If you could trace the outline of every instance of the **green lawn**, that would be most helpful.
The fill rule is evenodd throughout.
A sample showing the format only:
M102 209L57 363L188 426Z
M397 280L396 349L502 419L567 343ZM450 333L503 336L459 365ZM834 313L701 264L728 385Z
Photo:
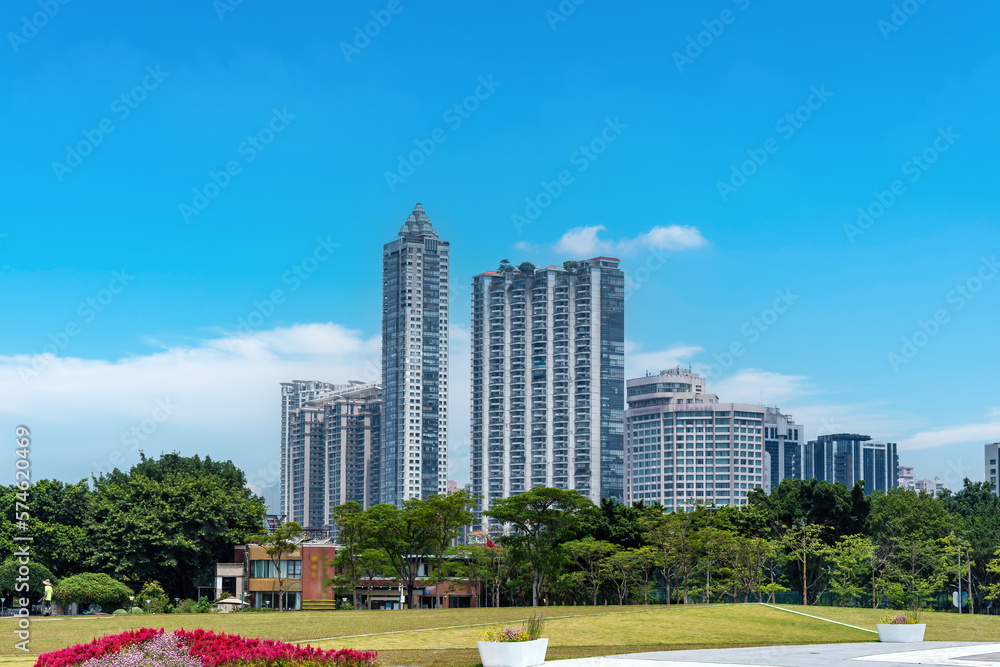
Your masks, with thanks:
M479 663L475 643L486 624L516 622L530 613L530 609L518 608L352 612L300 612L281 614L230 614L84 618L62 620L36 619L32 624L32 653L53 650L136 627L192 628L202 627L249 636L271 637L287 641L312 640L308 643L325 648L351 647L378 650L387 665L420 665L430 667L457 667ZM540 609L546 617L545 635L550 639L548 657L552 659L632 652L764 645L877 641L874 634L757 605L700 606L552 607ZM1000 641L1000 618L926 612L920 620L928 623L927 640ZM863 609L785 606L789 609L871 629L883 612ZM30 667L34 659L14 655L10 638L0 648L0 667ZM0 620L0 635L11 638L14 619Z

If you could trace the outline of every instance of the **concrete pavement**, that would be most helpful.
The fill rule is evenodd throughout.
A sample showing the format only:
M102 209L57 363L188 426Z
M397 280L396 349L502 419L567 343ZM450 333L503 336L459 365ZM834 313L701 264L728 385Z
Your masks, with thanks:
M544 663L546 667L801 667L907 667L918 664L945 667L1000 667L1000 643L948 642L886 643L858 643L703 650L669 651L553 661Z

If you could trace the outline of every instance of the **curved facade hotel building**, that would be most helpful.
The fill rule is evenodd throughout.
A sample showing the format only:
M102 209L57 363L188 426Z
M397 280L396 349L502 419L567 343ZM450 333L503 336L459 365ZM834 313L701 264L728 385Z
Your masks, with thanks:
M760 487L768 492L770 488L768 457L764 449L765 407L761 405L736 403L719 403L717 395L705 393L705 378L678 367L645 377L627 380L626 385L628 408L625 415L625 478L626 502L659 502L669 509L692 508L696 500L708 503L743 505L750 490Z

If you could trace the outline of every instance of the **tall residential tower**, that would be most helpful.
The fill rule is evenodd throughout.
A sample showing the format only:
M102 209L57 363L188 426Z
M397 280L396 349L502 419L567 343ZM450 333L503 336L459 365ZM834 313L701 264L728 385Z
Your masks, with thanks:
M398 232L398 237L383 247L383 294L382 361L383 395L381 440L380 502L400 506L407 499L447 493L448 449L447 418L449 329L448 320L449 244L440 239L419 202Z
M484 496L476 515L488 510L494 501L540 486L577 490L598 504L603 497L623 501L624 325L624 276L617 259L601 257L539 269L527 263L515 268L509 265L473 277L472 289L471 448L471 492Z

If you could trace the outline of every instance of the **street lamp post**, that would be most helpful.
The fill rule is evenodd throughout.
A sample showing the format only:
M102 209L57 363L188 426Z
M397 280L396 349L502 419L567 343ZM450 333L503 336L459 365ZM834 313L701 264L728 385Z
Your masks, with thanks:
M150 606L151 600L147 598L146 603L147 607L146 612L148 616L150 611Z
M400 607L401 609L405 609L405 599L403 589L403 585L401 581L399 585L400 597Z
M0 618L4 618L4 608L5 598L0 597Z

